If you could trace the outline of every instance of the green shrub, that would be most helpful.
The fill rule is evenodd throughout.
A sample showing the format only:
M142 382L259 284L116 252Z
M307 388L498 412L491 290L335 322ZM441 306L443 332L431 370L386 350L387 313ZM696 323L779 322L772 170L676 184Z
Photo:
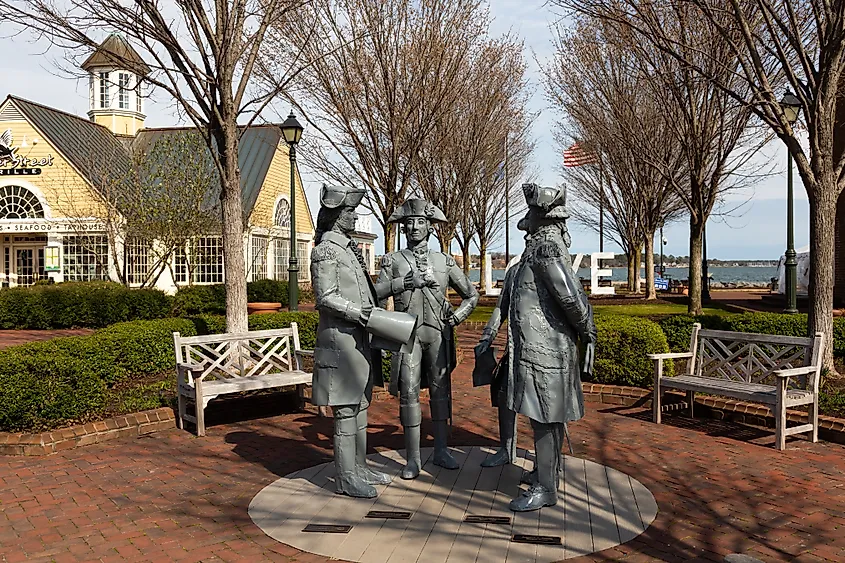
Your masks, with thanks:
M225 287L222 283L213 285L198 285L182 287L178 289L173 299L173 314L177 316L212 314L216 314L220 315L225 313Z
M652 385L654 369L652 360L647 359L647 354L668 352L669 348L665 335L657 324L645 318L609 314L595 316L598 337L592 382L608 384L627 385L647 388ZM673 372L672 361L664 364L664 373L670 376Z
M191 316L209 314L221 315L225 313L226 301L225 288L223 284L188 286L178 289L173 301L173 314L177 316ZM247 283L247 296L248 302L265 302L280 303L283 308L288 307L289 299L288 283L284 280L263 279ZM299 285L299 302L313 302L313 292L310 286Z
M21 353L14 349L8 349L0 357L0 431L33 431L56 426L62 423L81 420L100 412L105 405L106 385L93 371L85 360L59 354L35 354Z
M835 317L833 320L833 352L834 356L839 357L845 356L845 317ZM829 341L826 345L830 345Z
M129 320L162 318L167 316L171 309L170 298L161 291L153 289L131 289L119 284L108 282L73 282L57 284L41 285L25 288L12 288L0 290L0 328L44 329L81 327L98 328Z
M774 335L782 335L802 337L807 336L807 315L803 314L759 313L749 313L727 316L724 319L725 330Z
M684 352L689 351L690 341L692 332L693 324L700 323L703 329L728 330L724 322L725 317L717 315L705 315L695 316L684 314L667 316L658 322L665 335L671 351L674 352Z

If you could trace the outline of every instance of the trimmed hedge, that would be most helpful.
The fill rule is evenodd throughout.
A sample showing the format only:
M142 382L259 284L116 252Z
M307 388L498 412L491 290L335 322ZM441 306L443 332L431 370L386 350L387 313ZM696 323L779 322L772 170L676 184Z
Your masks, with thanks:
M187 335L196 334L195 325L190 319L166 319L121 323L87 336L62 338L15 347L0 351L0 430L9 431L38 430L93 418L104 411L112 387L131 378L142 378L173 370L175 362L171 335L175 330Z
M647 354L670 352L666 337L660 327L652 321L645 318L608 314L595 316L598 337L592 382L596 383L622 385L641 387L650 387L653 381L653 362L647 358ZM672 361L664 363L665 374L672 375L674 367Z
M688 351L693 323L700 322L703 328L776 335L807 336L807 325L808 319L806 314L788 314L759 312L724 316L704 315L700 316L682 315L673 315L662 319L659 323L665 334L673 352ZM833 352L836 357L845 357L845 317L835 317L833 324ZM826 345L831 346L829 340Z
M0 328L39 329L82 327L99 328L125 321L163 318L169 316L171 308L170 298L161 291L153 289L130 289L120 284L109 282L70 282L61 284L41 285L25 288L11 288L0 290Z
M224 284L215 285L189 286L180 288L173 299L173 314L179 316L213 314L225 314L226 300ZM287 307L289 302L288 283L284 280L277 280L265 279L247 283L247 294L248 302L266 302L281 303L282 307ZM306 302L313 301L313 292L309 287L300 285L299 290L299 300Z

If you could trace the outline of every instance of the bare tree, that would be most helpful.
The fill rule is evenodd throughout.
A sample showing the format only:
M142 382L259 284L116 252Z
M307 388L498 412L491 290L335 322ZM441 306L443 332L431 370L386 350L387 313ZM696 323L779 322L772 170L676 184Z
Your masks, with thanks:
M811 251L809 332L832 334L836 204L845 184L845 152L835 149L834 138L837 122L838 91L845 67L845 0L731 0L724 2L709 0L672 0L664 3L673 10L707 23L712 31L722 37L728 54L737 62L724 71L719 65L719 60L698 44L695 37L681 36L664 28L661 15L652 3L644 0L621 0L615 3L597 1L579 2L579 7L623 23L635 33L722 91L736 103L744 106L771 129L786 145L794 159L810 201L810 247ZM788 86L800 100L809 140L809 152L805 152L779 101L784 86ZM833 370L832 347L825 349L825 366Z
M611 31L606 37L632 50L637 64L632 70L641 73L655 96L664 101L666 118L673 131L672 141L678 143L684 155L687 178L684 183L677 182L676 169L668 169L660 163L649 160L675 188L687 208L690 224L689 312L697 314L701 313L702 245L704 226L716 203L730 190L746 185L755 175L750 173L737 174L767 140L754 125L753 114L746 105L695 71L693 65L702 67L719 80L735 89L739 97L750 97L750 90L737 73L742 68L730 46L730 38L717 31L706 20L691 13L696 9L684 0L675 0L658 5L647 1L632 0L620 3L615 0L553 0L554 4L568 7L602 22ZM683 50L683 56L691 62L686 63L662 49L631 27L630 16L623 5L649 5L647 9L663 32Z
M252 76L269 28L282 25L305 0L214 0L210 2L180 2L165 5L155 0L143 0L128 3L117 0L96 0L56 3L49 0L0 0L0 19L20 30L24 29L62 49L71 57L85 56L98 48L104 32L119 32L139 50L140 60L130 49L102 52L116 67L128 70L171 97L181 111L200 132L211 152L221 180L220 198L223 221L223 238L227 303L227 330L237 332L247 330L246 289L240 173L238 164L239 118L251 124L285 85L292 74L277 74L277 82L268 88L259 88Z
M581 19L571 31L557 28L554 59L543 66L547 96L553 105L565 113L570 120L558 126L558 141L568 144L573 135L581 139L581 147L595 162L580 169L565 171L575 194L581 201L573 207L575 219L596 230L596 217L602 208L609 214L609 229L625 252L628 263L628 289L639 292L639 270L642 246L646 251L646 297L655 298L653 263L653 236L659 227L678 218L684 206L673 190L673 184L667 181L651 162L659 162L665 170L682 171L682 154L677 144L665 142L670 135L664 115L664 105L645 84L646 76L637 70L632 50L609 39L606 30L598 22Z
M452 109L435 125L435 132L426 143L414 175L415 183L424 196L438 204L447 216L447 222L436 227L443 251L448 252L453 239L457 238L465 257L465 269L469 268L470 239L476 238L480 253L481 287L486 283L486 252L504 224L506 196L504 166L508 166L512 177L519 177L525 170L532 147L529 138L530 117L526 110L527 96L526 69L522 42L507 36L485 41L466 61L462 76L472 93L457 99ZM522 197L514 197L515 207Z
M468 94L466 77L462 75L467 59L487 32L488 18L481 0L313 0L308 11L313 27L300 25L282 26L276 30L276 42L283 44L289 37L302 52L302 60L308 67L299 75L294 88L286 90L285 95L301 112L316 134L310 135L302 154L306 163L325 180L338 184L365 186L369 193L367 203L384 229L386 251L395 249L395 231L386 225L386 220L406 196L417 166L419 152L458 99ZM277 65L286 68L287 61L280 57L269 57L265 62L267 80L276 85Z
M64 215L78 245L96 260L101 260L101 235L92 233L90 225L93 218L106 235L110 257L97 266L106 273L110 261L120 282L126 285L153 286L166 269L171 268L175 252L184 249L192 238L220 232L219 174L207 147L200 134L191 130L176 130L151 141L137 142L128 150L116 142L107 152L89 153L85 166L97 203L97 210L92 210L87 200L75 197L73 191L79 186L68 178L58 178L53 189L58 193L57 208Z

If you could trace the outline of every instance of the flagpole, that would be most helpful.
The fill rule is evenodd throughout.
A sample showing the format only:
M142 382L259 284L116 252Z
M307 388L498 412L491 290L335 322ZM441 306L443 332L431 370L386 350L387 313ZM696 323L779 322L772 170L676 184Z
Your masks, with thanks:
M600 187L600 196L599 201L600 207L599 230L600 239L599 244L599 251L604 253L604 240L603 233L604 229L603 210L603 167L600 163L600 171L599 175Z
M510 221L509 216L509 183L508 160L508 132L506 132L504 158L505 194L505 210L506 214L505 235L505 267L506 269L509 262L509 225Z

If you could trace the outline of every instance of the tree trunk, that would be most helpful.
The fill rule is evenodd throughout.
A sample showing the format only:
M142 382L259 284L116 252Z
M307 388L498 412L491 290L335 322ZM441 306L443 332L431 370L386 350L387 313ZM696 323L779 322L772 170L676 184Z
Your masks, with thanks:
M385 254L388 254L396 250L397 232L396 225L386 223L384 228L385 246Z
M467 240L465 246L462 247L463 267L464 274L469 278L470 268L470 248L471 248L469 239Z
M642 246L641 244L637 246L635 258L634 271L635 275L634 278L634 283L635 293L639 295L642 291L641 276L642 250Z
M654 232L647 234L645 241L645 247L646 261L645 265L646 275L646 300L653 300L657 298L655 285L654 266Z
M637 249L629 249L626 253L626 257L628 270L627 277L627 288L630 293L636 293L636 284L635 280L638 273L637 262Z
M483 295L486 289L487 277L486 272L487 258L486 254L487 250L487 241L483 239L479 240L480 256L480 262L479 291Z
M234 112L228 122L221 124L215 134L221 162L221 194L223 254L226 297L226 326L229 333L247 332L248 328L247 307L247 295L243 227L243 209L240 182L240 171L238 163L238 148L239 142L236 118Z
M697 222L690 218L690 242L689 265L688 272L689 282L688 295L689 299L688 306L688 313L694 315L700 315L702 311L701 291L702 287L702 246L703 222Z
M810 270L808 331L810 335L820 332L825 334L824 366L834 373L833 352L833 302L835 243L835 226L837 194L836 182L831 173L817 192L817 197L810 197L810 252L812 266Z

